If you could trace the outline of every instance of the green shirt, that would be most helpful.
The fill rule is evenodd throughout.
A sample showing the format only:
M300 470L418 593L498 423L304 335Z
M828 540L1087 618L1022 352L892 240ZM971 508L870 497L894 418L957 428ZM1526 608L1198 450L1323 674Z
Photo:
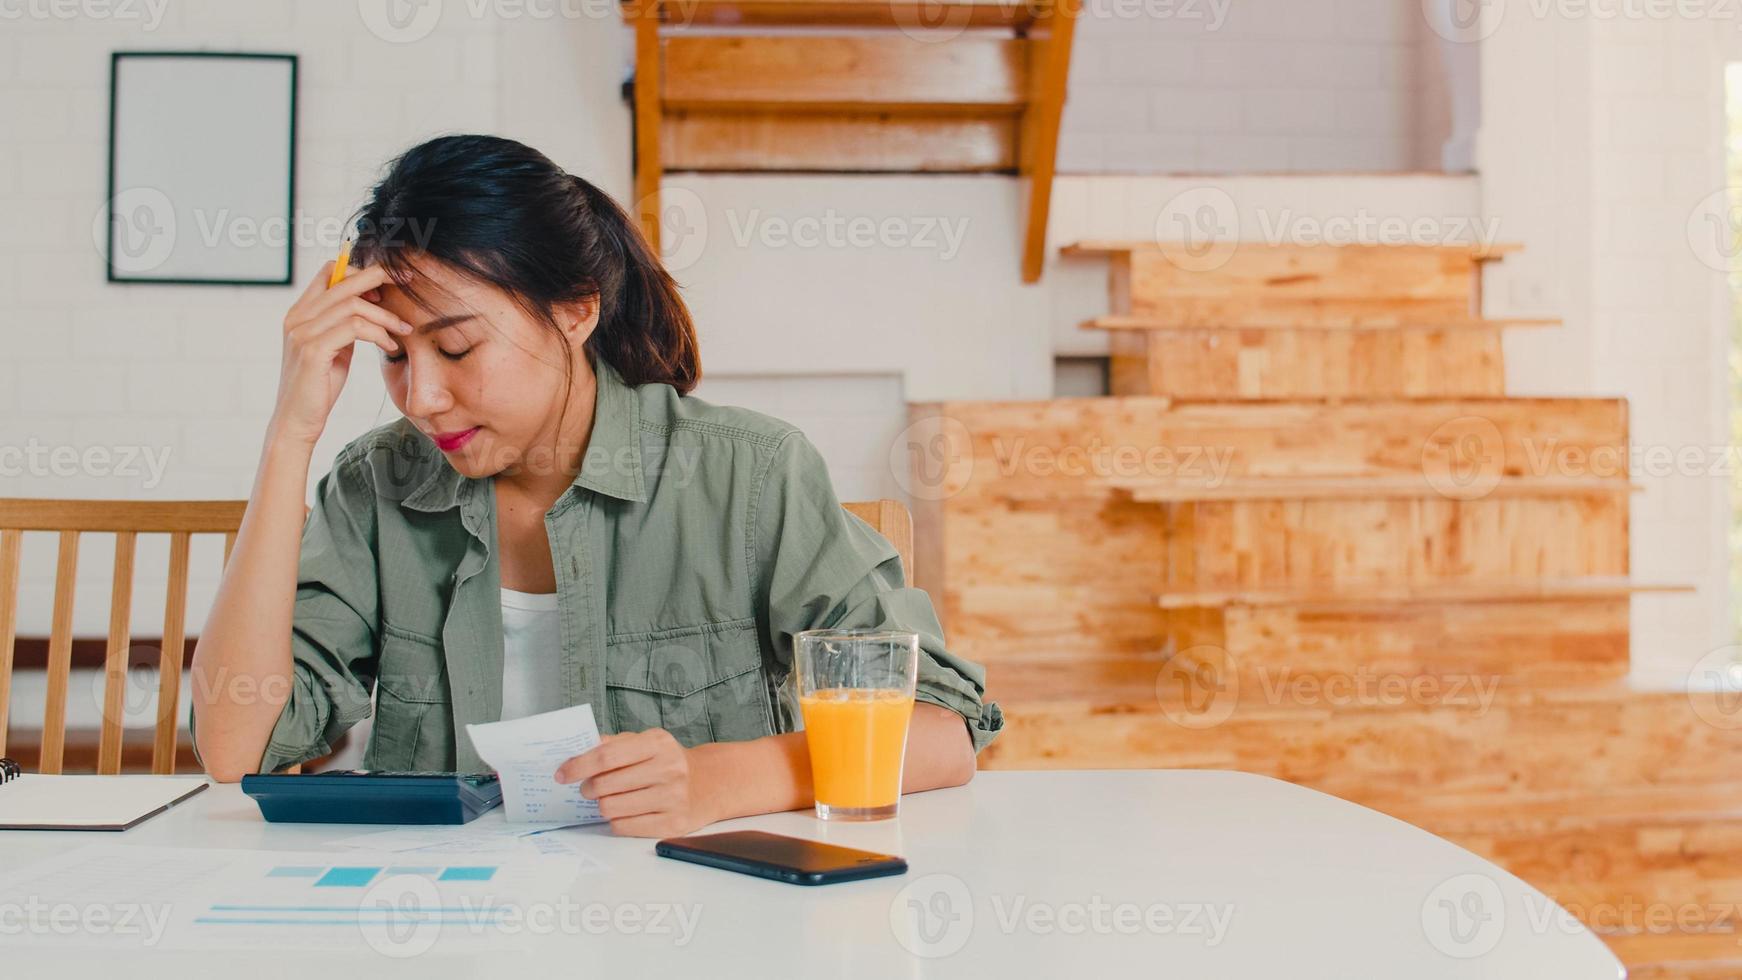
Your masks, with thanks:
M598 382L594 422L580 474L546 514L560 611L562 704L591 704L602 733L664 728L685 745L749 739L803 728L790 680L795 632L824 627L894 627L918 633L922 647L916 698L960 714L978 752L1004 725L997 705L983 701L984 669L949 652L927 593L907 586L897 552L885 538L839 505L820 454L795 426L747 410L713 405L658 383L629 387L609 364L594 360ZM326 754L345 730L373 713L367 769L485 771L464 726L500 718L504 658L494 482L460 476L428 439L402 419L352 442L321 481L303 533L293 627L293 684L259 767L266 772Z

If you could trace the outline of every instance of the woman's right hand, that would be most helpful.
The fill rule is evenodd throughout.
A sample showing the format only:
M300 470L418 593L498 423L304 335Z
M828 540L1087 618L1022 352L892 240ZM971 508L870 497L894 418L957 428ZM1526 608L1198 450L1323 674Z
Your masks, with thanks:
M337 285L327 288L334 264L329 260L286 314L280 382L271 428L274 437L312 445L319 438L348 375L357 341L371 342L391 356L401 351L396 337L412 333L412 327L373 301L389 279L383 266L375 265L353 272Z

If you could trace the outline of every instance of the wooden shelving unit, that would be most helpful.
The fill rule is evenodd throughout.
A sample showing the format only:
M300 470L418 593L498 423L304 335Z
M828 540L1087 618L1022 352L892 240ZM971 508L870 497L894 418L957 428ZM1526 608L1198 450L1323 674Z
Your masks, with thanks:
M1627 687L1633 596L1683 588L1630 578L1627 404L1617 399L1507 397L1501 334L1556 325L1548 318L1483 318L1481 268L1514 248L1290 247L1228 242L1220 254L1163 243L1088 242L1065 251L1108 264L1110 312L1083 325L1110 334L1112 397L913 405L920 582L938 603L952 648L987 665L989 694L1002 701L1010 727L983 759L990 767L1218 767L1269 773L1394 813L1488 856L1573 908L1679 906L1742 893L1742 719L1720 694L1646 693ZM1742 976L1742 948L1629 923L1605 937L1640 975Z
M1043 264L1046 226L1074 29L1083 0L655 0L636 0L622 5L624 19L636 29L634 93L636 210L644 232L659 243L663 173L770 171L831 172L1013 173L1024 177L1025 228L1020 257L1023 281L1038 282Z

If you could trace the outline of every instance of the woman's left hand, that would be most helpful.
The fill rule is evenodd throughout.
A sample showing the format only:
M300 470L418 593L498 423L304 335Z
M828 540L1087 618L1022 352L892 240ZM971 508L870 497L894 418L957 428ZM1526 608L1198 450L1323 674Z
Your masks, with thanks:
M610 822L614 833L627 836L666 837L686 834L714 821L698 791L691 752L664 729L651 729L635 733L606 735L598 746L565 762L554 775L559 784L579 782L581 795L599 802L601 815Z

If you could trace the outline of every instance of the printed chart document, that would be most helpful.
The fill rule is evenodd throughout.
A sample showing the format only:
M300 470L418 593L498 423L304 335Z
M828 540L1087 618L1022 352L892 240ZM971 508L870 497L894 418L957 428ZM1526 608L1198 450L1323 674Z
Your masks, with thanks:
M578 784L558 784L554 774L563 762L598 745L600 740L590 703L498 723L468 724L466 728L480 757L499 773L503 797L503 813L509 823L556 823L569 825L602 821L596 801L582 798Z
M496 950L526 934L528 923L562 914L580 862L533 856L444 856L346 851L273 851L139 846L92 844L0 876L0 906L20 910L0 935L0 948L37 945L106 947L128 949L319 948L366 956L371 950L389 957Z

